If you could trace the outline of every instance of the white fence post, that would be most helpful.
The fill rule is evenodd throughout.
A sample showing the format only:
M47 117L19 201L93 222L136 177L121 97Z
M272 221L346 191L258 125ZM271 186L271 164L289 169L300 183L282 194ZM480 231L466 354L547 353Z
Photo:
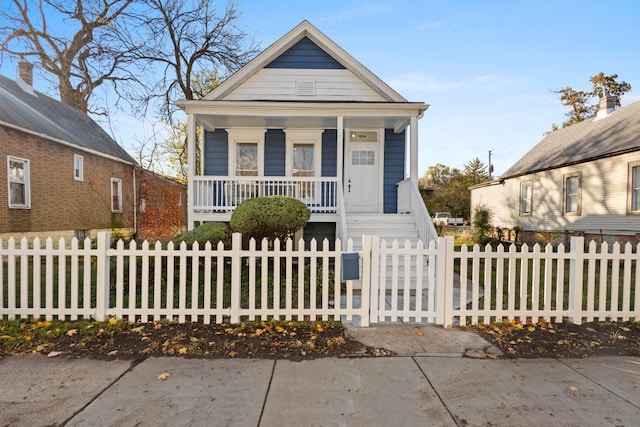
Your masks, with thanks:
M435 290L436 300L435 308L436 312L436 323L448 327L452 327L453 309L453 287L454 265L454 239L451 235L444 237L439 237L437 243L437 253L436 257L437 263Z
M570 254L571 252L569 279L569 288L568 317L569 321L578 325L582 323L582 304L583 282L584 250L584 237L571 237L570 244Z
M230 313L230 322L233 324L239 323L240 319L241 300L242 252L242 233L233 233L232 236L231 261L231 290Z
M371 263L370 274L369 298L370 298L368 310L369 310L369 319L370 323L378 323L379 319L380 284L380 274L379 270L380 266L379 262L380 260L380 237L376 235L371 237L370 257Z
M370 322L370 299L372 290L371 271L372 261L371 263L372 239L370 235L363 235L362 240L363 245L362 254L363 259L362 260L363 270L362 274L361 303L360 310L361 308L361 327L368 327Z
M110 261L108 253L108 249L110 248L110 232L99 232L97 238L97 249L96 256L97 260L96 295L95 319L102 322L106 321L107 311L109 308L110 270Z

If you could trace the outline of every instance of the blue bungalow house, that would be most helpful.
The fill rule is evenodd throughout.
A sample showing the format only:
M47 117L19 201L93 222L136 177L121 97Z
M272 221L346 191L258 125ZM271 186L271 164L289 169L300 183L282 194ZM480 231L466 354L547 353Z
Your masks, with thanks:
M427 242L436 236L417 187L418 171L418 121L429 106L421 102L409 102L307 21L303 21L221 84L201 100L176 102L188 115L188 228L210 221L227 222L236 206L247 198L268 195L289 195L304 201L311 210L311 218L303 232L305 238L354 238L355 242L365 233L384 237L420 239ZM202 129L197 138L197 126Z

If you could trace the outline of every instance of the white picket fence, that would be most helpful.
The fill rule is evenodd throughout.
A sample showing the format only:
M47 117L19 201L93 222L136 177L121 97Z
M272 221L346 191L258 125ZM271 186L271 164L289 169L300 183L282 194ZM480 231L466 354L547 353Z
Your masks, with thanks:
M428 322L447 326L507 319L564 321L621 320L640 318L640 274L638 267L640 247L603 244L599 250L593 241L585 252L583 238L572 238L569 252L561 245L555 250L549 245L542 250L540 246L491 250L476 246L455 251L452 237L440 238L428 245L381 241L377 236L364 236L362 250L358 251L360 280L342 280L343 252L354 253L352 243L336 240L334 248L325 239L320 249L314 240L307 248L301 240L296 248L290 240L282 250L278 244L251 241L248 248L243 249L241 235L235 234L230 248L210 244L179 247L118 242L115 248L110 247L110 234L101 232L95 247L89 239L83 242L47 239L43 247L37 238L30 244L27 240L0 242L0 318L35 317L71 319L88 318L104 320L111 316L145 322L162 319L216 323L270 318L357 321L361 326L388 321Z

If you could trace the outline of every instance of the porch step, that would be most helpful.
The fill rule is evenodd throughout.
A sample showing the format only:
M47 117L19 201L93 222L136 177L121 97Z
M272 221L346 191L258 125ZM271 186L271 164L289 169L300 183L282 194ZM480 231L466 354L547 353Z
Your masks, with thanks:
M400 246L404 246L405 241L408 240L415 246L419 239L417 230L411 215L403 214L353 214L347 216L347 237L353 240L355 250L362 249L362 235L375 235L386 240L388 244L397 239Z

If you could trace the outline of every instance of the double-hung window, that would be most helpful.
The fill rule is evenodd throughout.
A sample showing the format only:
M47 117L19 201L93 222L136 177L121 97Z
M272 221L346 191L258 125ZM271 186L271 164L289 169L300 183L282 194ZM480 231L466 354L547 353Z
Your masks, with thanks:
M521 182L521 192L520 215L522 216L528 216L532 214L532 181Z
M229 141L229 174L238 178L234 179L226 184L227 203L237 205L243 201L260 195L260 188L257 181L254 177L260 177L264 175L264 159L265 129L227 129Z
M8 193L8 202L10 208L30 208L30 177L29 160L10 156L8 156L7 159Z
M629 212L635 214L640 214L640 162L637 162L629 164L629 194L628 201L629 199L628 208Z
M580 174L564 175L564 213L566 214L581 215L581 178Z
M251 142L241 142L236 144L235 175L238 176L258 176L259 171L258 166L258 144Z
M321 152L322 130L285 130L286 134L287 147L286 160L287 175L300 178L296 181L295 190L296 196L301 199L310 202L315 200L321 192L318 181L314 180L313 177L317 177L321 175Z
M74 179L78 181L83 181L83 156L79 155L74 155Z
M112 212L122 212L122 180L117 178L111 178L111 208Z

